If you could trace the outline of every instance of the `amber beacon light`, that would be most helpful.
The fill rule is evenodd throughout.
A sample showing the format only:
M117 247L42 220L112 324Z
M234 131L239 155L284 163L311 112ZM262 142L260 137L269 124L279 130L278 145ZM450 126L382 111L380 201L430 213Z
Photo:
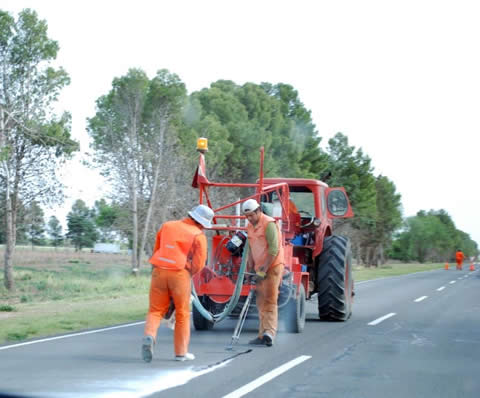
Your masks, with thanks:
M197 139L197 151L203 153L207 151L208 151L208 139L203 137L201 137Z

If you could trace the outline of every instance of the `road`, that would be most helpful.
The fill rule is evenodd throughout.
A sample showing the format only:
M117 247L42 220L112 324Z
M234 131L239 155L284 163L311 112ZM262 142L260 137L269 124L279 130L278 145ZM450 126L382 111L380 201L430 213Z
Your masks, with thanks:
M246 342L255 336L257 320L248 318L235 351L226 351L235 324L235 320L225 320L210 331L200 332L192 331L190 350L198 356L195 362L173 362L172 331L164 326L160 328L153 363L147 364L140 359L140 346L143 322L0 347L0 391L30 397L170 397L286 397L350 397L355 398L434 397L438 398L467 397L478 398L480 394L480 380L477 375L480 362L480 272L463 270L439 270L357 283L353 316L347 322L331 323L318 321L315 302L309 303L306 328L302 334L280 333L273 347L249 347Z

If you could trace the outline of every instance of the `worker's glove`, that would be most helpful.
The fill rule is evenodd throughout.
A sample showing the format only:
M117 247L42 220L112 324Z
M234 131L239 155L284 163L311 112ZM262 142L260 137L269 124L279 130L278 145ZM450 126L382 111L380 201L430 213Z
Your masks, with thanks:
M264 280L266 277L266 272L262 271L257 271L256 274L256 279L257 281Z

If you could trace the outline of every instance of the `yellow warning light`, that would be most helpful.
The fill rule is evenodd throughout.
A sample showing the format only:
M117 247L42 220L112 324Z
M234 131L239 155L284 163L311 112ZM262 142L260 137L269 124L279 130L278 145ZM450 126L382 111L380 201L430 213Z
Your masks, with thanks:
M202 152L208 151L208 139L203 137L201 137L197 139L197 151Z

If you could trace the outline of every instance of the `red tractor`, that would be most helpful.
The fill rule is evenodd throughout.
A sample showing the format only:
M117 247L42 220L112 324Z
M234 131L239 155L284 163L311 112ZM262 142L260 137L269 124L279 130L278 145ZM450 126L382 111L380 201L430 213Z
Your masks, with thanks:
M240 212L240 204L253 197L261 204L263 212L276 219L282 232L285 260L285 271L279 293L279 324L288 332L301 333L305 325L306 301L317 297L320 319L346 321L352 313L353 294L352 258L349 238L333 234L332 222L334 218L354 217L347 195L342 187L330 188L326 183L311 179L287 178L263 178L263 147L260 151L260 175L256 183L214 183L207 180L204 153L207 149L207 140L201 137L196 145L200 155L199 164L195 174L192 186L199 189L199 202L209 205L215 212L213 228L214 233L209 242L209 260L202 272L194 276L194 293L193 320L196 330L206 330L228 316L238 316L253 286L246 270L246 219ZM209 192L214 188L250 190L255 191L250 195L216 208L212 205Z

